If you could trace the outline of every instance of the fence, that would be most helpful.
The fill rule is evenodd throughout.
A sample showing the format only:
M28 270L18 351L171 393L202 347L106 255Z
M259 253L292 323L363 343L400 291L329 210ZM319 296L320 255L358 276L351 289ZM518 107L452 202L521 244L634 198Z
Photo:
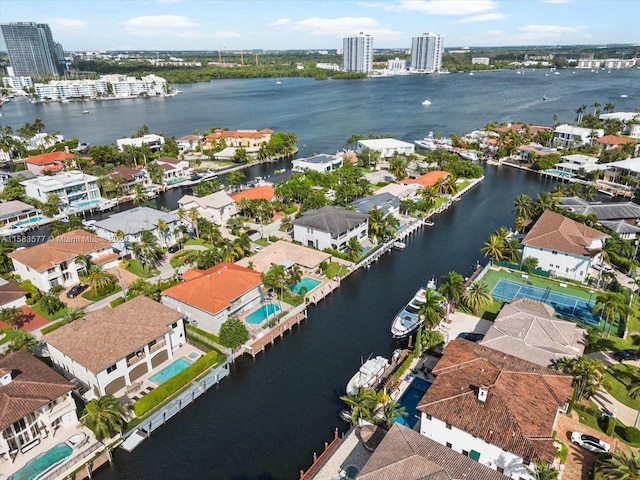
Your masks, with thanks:
M38 476L38 480L52 480L58 477L63 473L73 468L84 459L93 455L96 450L109 448L102 443L95 443L88 448L82 451L77 455L70 457L57 465L49 471L44 472Z

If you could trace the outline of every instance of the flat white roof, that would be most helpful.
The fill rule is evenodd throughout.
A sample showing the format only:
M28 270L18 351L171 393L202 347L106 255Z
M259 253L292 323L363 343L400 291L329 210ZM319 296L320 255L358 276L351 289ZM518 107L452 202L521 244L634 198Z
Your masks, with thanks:
M616 167L621 169L625 169L635 173L640 173L640 156L616 162L606 164L606 168Z
M410 143L391 138L386 138L382 139L371 139L359 140L358 143L364 146L374 150L390 148L405 148L409 147L413 148L415 146L411 143Z

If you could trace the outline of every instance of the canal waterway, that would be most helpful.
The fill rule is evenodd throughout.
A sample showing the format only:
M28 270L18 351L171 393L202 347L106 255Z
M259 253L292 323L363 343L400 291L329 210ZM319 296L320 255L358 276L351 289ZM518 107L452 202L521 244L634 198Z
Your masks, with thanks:
M243 357L233 365L231 376L155 433L132 453L116 450L114 463L95 472L97 480L170 479L295 479L311 462L313 453L322 451L323 442L332 440L335 427L343 431L348 427L336 417L346 382L370 353L389 356L397 346L388 332L392 318L421 285L452 270L468 275L477 260L484 261L479 251L489 234L500 226L513 224L513 199L523 193L535 197L538 192L555 187L555 181L510 168L487 166L485 180L445 212L434 217L435 225L408 239L408 248L385 255L369 269L359 271L343 281L340 288L317 306L309 307L309 319L258 358ZM430 131L442 134L467 132L491 122L521 121L551 125L554 113L563 121L572 121L579 105L614 102L618 111L633 111L638 105L639 71L600 73L562 71L557 77L540 70L519 75L509 72L469 75L418 76L352 81L317 82L309 79L283 79L279 86L271 79L239 80L177 86L186 93L172 98L92 103L90 115L82 116L81 106L70 104L33 105L21 100L3 106L4 120L15 128L39 116L48 129L92 143L114 143L116 138L132 134L144 123L153 131L178 136L217 126L233 128L269 128L296 133L302 155L340 150L351 133L387 132L408 141L425 136ZM159 197L160 204L172 209L182 193L178 188ZM263 176L281 165L252 167L247 177ZM433 104L423 108L421 101L428 97Z

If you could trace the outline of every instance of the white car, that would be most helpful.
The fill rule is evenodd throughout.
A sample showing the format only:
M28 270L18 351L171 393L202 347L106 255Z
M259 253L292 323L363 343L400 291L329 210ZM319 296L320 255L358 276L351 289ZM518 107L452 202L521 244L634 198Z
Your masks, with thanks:
M572 432L571 437L571 441L576 444L586 449L595 453L604 453L609 452L610 448L609 444L593 436L585 434L578 432Z

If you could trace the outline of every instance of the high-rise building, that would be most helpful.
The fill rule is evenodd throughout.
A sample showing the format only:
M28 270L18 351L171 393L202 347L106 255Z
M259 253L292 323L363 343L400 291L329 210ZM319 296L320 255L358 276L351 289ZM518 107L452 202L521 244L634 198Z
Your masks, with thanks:
M359 34L349 37L343 38L343 70L351 72L370 72L373 68L373 36L360 32Z
M19 22L17 23L4 23L0 25L8 53L10 64L13 70L13 74L17 76L38 75L61 75L65 73L65 63L62 46L53 40L52 34L48 25L29 22Z
M435 33L425 33L420 36L412 38L411 57L410 69L415 71L429 73L439 72L441 67L443 48L443 36Z

